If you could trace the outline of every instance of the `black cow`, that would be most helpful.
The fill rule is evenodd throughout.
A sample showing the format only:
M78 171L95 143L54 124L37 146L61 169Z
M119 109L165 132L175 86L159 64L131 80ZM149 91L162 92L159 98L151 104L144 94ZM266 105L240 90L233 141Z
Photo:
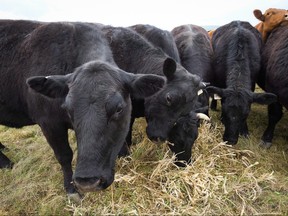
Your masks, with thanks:
M163 30L152 25L137 24L129 27L141 35L154 45L154 46L159 48L170 57L174 59L177 63L180 63L180 58L178 52L173 36L170 31L164 30Z
M262 145L267 148L268 148L272 145L272 141L276 124L281 118L283 114L282 107L283 106L288 109L288 51L288 26L281 26L274 29L269 36L264 46L262 53L262 65L259 82L258 83L265 91L273 93L278 96L278 101L269 105L268 107L269 123L267 128L264 133L262 137Z
M191 159L192 147L194 143L198 136L198 130L200 119L204 116L194 112L196 111L191 111L189 114L181 116L170 131L167 139L169 142L168 146L172 152L176 153L176 159L175 163L179 166L184 166L190 163ZM129 27L147 39L151 43L156 47L160 48L164 52L169 56L175 60L176 62L181 63L179 53L184 57L184 53L187 54L188 50L178 50L173 36L171 32L160 29L154 26L150 25L137 24ZM202 94L199 96L199 100L201 101L197 107L206 107L208 103L209 96ZM202 73L205 69L201 68L201 70L194 74L201 75L202 78ZM188 69L185 64L181 64L191 73ZM204 109L205 113L208 114L208 109ZM183 62L187 62L188 59L183 60ZM179 46L179 40L177 40L178 44ZM210 41L208 41L208 42L210 46ZM197 49L201 52L200 49L201 48ZM197 53L200 55L203 53ZM206 120L208 118L206 115ZM203 111L203 109L200 110Z
M202 78L203 81L207 82L211 82L212 64L212 59L213 53L211 44L209 36L207 31L203 28L199 26L191 24L183 25L176 27L171 31L175 41L179 54L181 63L183 67L187 69L190 73L195 74ZM208 106L209 102L209 96L205 90L203 95L199 96L200 107L204 107ZM206 113L208 116L208 108Z
M237 21L232 21L232 22L216 29L212 38L212 44L214 53L213 64L213 69L214 77L211 84L215 86L208 86L207 89L212 96L215 94L221 97L222 109L221 120L225 127L223 138L226 141L230 144L236 144L240 133L240 135L248 136L248 129L246 121L251 108L251 103L254 102L262 104L268 104L276 101L277 97L273 94L269 93L254 93L255 83L259 74L261 59L260 53L262 45L261 35L256 29L247 22Z
M180 58L181 65L188 70L191 74L195 74L202 78L205 82L209 81L208 77L211 73L212 49L209 36L206 30L199 26L188 24L186 25L182 25L174 28L171 32L175 41ZM209 96L205 90L203 90L203 94L199 95L197 104L193 107L198 109L193 111L192 111L187 115L180 117L170 132L168 140L173 144L168 146L174 152L179 152L176 159L180 161L182 160L188 163L191 161L191 149L198 135L198 131L199 121L197 112L204 112L207 116L208 114ZM184 164L180 162L175 162L179 165ZM206 115L205 120L209 119Z
M115 61L120 68L126 71L134 73L153 74L165 76L167 80L166 85L158 92L146 99L141 101L133 99L132 119L131 122L133 123L134 118L145 116L147 123L146 131L149 138L154 141L162 140L161 141L167 140L169 133L178 119L182 115L186 115L192 110L193 110L198 98L198 91L205 87L199 76L190 74L187 70L177 63L159 48L154 46L142 36L136 32L128 28L106 26L102 29L110 43ZM128 136L127 143L131 145L131 137Z
M115 161L118 153L122 146L129 128L131 112L131 105L130 94L137 99L149 96L157 91L164 85L165 81L163 77L152 75L136 75L125 72L117 67L113 60L111 51L105 38L96 25L87 23L49 23L26 21L0 20L0 70L1 74L0 85L0 124L19 128L23 126L37 124L41 127L43 133L52 148L64 174L64 186L68 194L77 194L71 179L79 190L85 192L105 189L113 182ZM68 143L67 128L74 128L77 139L78 153L76 168L74 175L72 171L71 164L73 153Z
M201 77L205 81L210 81L209 78L212 68L212 63L211 61L213 54L209 36L207 31L203 28L199 26L191 24L186 24L188 25L183 25L175 27L171 32L175 41L179 54L181 63L183 67L187 69L190 73L195 74Z

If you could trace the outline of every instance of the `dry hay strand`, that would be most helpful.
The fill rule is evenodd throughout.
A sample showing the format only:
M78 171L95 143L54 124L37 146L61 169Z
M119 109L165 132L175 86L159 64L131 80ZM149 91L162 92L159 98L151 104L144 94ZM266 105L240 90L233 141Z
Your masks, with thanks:
M255 145L259 139L252 136L248 139L240 139L238 144L232 147L222 142L223 125L214 123L213 128L210 123L203 123L199 129L199 136L194 145L192 151L193 163L184 168L177 167L174 163L175 156L170 152L166 143L154 144L145 135L146 124L144 119L137 119L133 133L133 143L131 157L117 159L115 181L110 187L103 191L95 193L87 193L80 206L68 201L63 188L63 179L60 167L53 154L51 149L41 134L39 127L29 127L17 130L0 127L0 139L3 144L9 143L8 148L4 153L9 157L14 156L13 160L15 164L13 170L0 170L0 215L25 215L29 214L48 215L111 215L127 214L136 215L229 215L283 215L288 214L287 209L288 200L287 155L283 150L285 142L280 146L274 145L270 150L264 150ZM75 152L73 162L75 166L77 149L74 132L69 131L69 139Z
M115 177L115 182L105 191L87 194L80 207L72 204L68 205L67 210L77 215L90 214L123 214L144 215L148 214L159 215L180 215L184 214L195 215L250 215L271 213L272 214L278 214L279 212L270 212L254 204L263 193L263 185L270 188L275 182L275 178L272 172L265 172L259 169L259 162L255 160L253 151L247 150L240 150L225 144L221 140L221 133L219 128L216 124L213 129L210 123L203 123L200 129L199 136L193 148L193 163L184 168L177 167L174 163L175 155L172 155L165 144L157 145L145 138L133 148L131 157L125 158L121 158L117 163L117 169Z
M51 208L54 213L59 213L60 208L57 209L61 203L65 203L66 198L58 191L61 191L62 181L61 170L50 147L43 136L39 127L33 126L35 127L26 127L22 130L18 129L10 129L5 132L4 128L1 128L1 141L10 143L6 152L9 157L13 159L14 165L12 170L6 169L0 170L0 192L1 196L0 203L0 216L2 211L8 213L3 215L22 215L51 213Z

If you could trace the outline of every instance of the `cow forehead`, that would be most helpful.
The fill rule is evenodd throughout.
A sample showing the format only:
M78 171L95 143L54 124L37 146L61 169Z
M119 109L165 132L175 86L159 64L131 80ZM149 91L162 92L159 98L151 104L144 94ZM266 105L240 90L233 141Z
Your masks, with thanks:
M176 82L189 83L190 86L194 87L198 87L200 84L201 79L198 75L194 74L191 74L188 70L183 67L178 67L173 80L174 81Z
M112 66L104 64L98 63L91 63L82 67L78 70L75 71L75 75L72 80L72 83L75 83L82 84L88 87L94 86L94 88L107 86L112 85L109 87L117 86L121 84L121 75L117 69Z
M248 104L252 102L252 96L248 91L244 90L237 91L233 90L229 92L226 92L225 101L227 102L227 106L238 107L246 106Z
M200 82L195 82L195 80L190 77L181 77L183 78L176 79L172 81L165 86L167 87L162 89L164 90L171 91L176 91L181 92L184 94L191 94L194 90L197 91L199 87Z
M283 14L287 13L287 10L283 9L270 8L265 11L265 15L267 15L267 13L272 13L270 12L277 14Z

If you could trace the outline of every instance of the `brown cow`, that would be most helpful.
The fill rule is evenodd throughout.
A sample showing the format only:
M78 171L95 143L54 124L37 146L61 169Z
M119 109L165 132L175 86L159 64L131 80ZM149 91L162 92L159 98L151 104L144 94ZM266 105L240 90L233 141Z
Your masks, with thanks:
M213 33L214 33L216 29L212 30L209 30L208 33L209 36L211 40L212 39Z
M261 21L261 22L256 25L255 28L261 33L263 41L266 42L266 40L270 32L275 28L280 25L284 22L288 24L288 10L282 9L270 8L266 10L264 14L262 14L261 10L257 9L256 9L253 11L254 15L257 19Z

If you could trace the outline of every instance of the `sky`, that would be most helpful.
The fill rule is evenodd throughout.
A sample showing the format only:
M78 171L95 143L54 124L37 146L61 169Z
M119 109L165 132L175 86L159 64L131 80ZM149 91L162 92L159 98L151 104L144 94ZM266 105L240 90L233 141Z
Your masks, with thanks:
M121 26L128 26L138 24L149 24L165 30L171 30L175 27L185 24L193 24L201 26L205 26L209 25L220 26L235 20L249 21L254 26L259 22L253 15L253 9L259 9L264 13L266 9L271 8L288 9L288 0L172 0L143 0L141 1L133 0L50 0L0 0L0 19L21 19L43 21L76 21L101 23L106 25Z

